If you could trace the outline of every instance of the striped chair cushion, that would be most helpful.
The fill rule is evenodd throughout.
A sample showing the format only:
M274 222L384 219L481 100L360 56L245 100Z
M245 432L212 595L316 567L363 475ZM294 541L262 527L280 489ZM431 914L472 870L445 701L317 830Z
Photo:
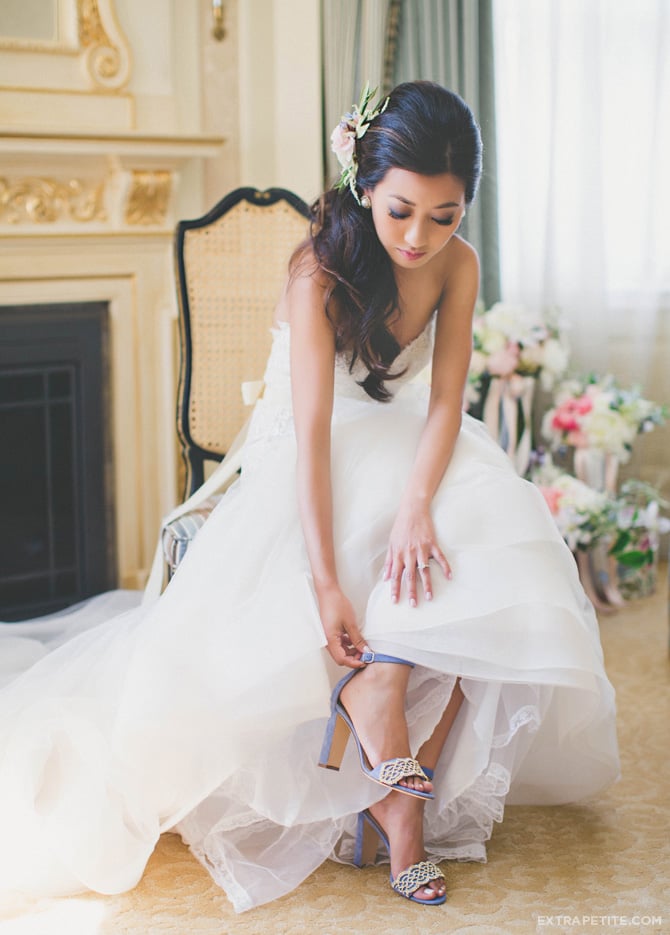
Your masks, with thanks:
M223 495L213 495L191 511L167 524L162 530L162 546L164 555L168 568L168 577L171 578L186 552L191 542Z

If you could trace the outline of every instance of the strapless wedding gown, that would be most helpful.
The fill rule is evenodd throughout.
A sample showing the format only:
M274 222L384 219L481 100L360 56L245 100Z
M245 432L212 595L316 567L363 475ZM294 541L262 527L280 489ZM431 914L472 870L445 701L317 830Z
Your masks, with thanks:
M24 668L0 693L0 887L54 895L82 890L117 893L136 885L161 831L176 829L240 912L292 890L326 858L351 861L356 813L384 795L383 788L363 777L351 742L339 774L317 766L333 683L342 675L326 652L298 515L289 377L290 328L275 328L262 399L256 405L242 456L243 469L195 540L161 599L135 608L133 595L120 596L131 608L105 621L106 597L56 621L63 631L40 642L40 623L3 627L5 669ZM337 357L331 460L338 573L373 649L413 661L406 710L414 752L430 736L459 675L465 698L435 773L435 799L425 805L426 842L430 858L485 860L485 844L506 803L564 803L594 794L619 775L613 691L605 673L596 619L579 583L575 564L536 488L518 478L505 455L480 423L465 415L455 452L432 506L438 538L454 572L448 582L435 566L433 602L392 604L382 571L389 533L426 416L428 388L414 378L431 357L431 326L402 352L394 366L405 375L388 384L395 398L386 404L371 400L357 382L366 374Z

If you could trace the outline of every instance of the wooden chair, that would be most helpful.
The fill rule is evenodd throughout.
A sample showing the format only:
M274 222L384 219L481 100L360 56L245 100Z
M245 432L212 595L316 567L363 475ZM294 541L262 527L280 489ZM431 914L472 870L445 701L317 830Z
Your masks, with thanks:
M242 382L261 380L270 345L272 314L286 275L288 259L296 245L308 234L309 207L295 194L277 187L263 192L252 188L240 188L227 195L203 217L179 222L176 229L175 246L176 275L180 315L180 373L176 422L186 469L185 500L203 484L205 461L220 461L249 415L241 395ZM166 525L163 530L163 552L172 573L214 503L208 501L195 510Z

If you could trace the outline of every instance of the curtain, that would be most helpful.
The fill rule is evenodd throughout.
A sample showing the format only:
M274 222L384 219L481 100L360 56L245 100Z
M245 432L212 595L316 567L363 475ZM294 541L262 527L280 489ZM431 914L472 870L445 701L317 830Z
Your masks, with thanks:
M670 228L667 222L670 192L670 8L666 0L495 0L496 86L500 200L502 289L505 300L535 308L558 307L568 322L572 361L579 372L613 373L623 386L639 383L646 397L669 404L670 400ZM670 484L670 468L667 455L670 431L667 426L636 442L629 470L655 484Z
M472 109L481 127L484 146L484 168L478 197L469 209L461 231L479 252L482 273L481 296L487 307L500 297L500 278L498 252L498 218L496 172L496 141L494 95L493 17L492 0L400 0L399 29L395 53L394 83L418 79L433 80L455 91L462 96Z
M324 173L327 185L331 183L340 175L337 160L330 150L330 135L344 113L348 112L359 99L366 82L382 91L384 84L386 41L388 22L389 0L322 0L324 136Z

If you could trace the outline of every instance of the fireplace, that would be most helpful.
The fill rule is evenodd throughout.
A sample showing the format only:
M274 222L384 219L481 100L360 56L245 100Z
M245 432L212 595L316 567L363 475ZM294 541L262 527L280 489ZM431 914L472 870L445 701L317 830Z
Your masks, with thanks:
M17 620L48 613L117 585L114 510L114 486L110 420L109 307L104 301L41 305L7 306L0 308L0 576L0 619Z

